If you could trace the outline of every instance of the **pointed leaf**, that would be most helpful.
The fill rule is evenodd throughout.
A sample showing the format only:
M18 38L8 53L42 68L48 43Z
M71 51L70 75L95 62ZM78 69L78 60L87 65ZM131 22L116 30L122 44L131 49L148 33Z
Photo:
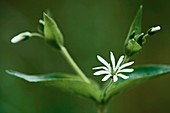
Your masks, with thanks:
M47 41L48 42L54 46L58 48L61 48L59 47L63 46L64 43L63 36L58 27L55 21L49 16L45 13L44 14L44 35Z
M85 82L78 76L66 74L58 73L43 75L30 75L26 74L11 70L7 70L7 74L8 72L9 74L23 79L29 82L37 83L45 85L59 88L65 91L69 91L70 92L75 93L82 96L93 99L96 101L100 101L100 90L97 84L93 81L91 81L91 84L89 84Z
M125 43L125 45L134 31L136 33L134 34L139 34L141 31L141 26L142 16L143 10L143 6L141 5L136 15L136 16L133 21L131 25L126 39Z
M135 86L139 84L144 82L145 81L161 76L165 74L170 73L170 66L164 65L145 65L147 66L136 67L134 72L133 72L129 74L125 74L129 76L129 78L125 80L120 78L119 79L116 83L112 82L112 83L105 93L104 101L106 102L107 101L114 95L115 95L125 90Z

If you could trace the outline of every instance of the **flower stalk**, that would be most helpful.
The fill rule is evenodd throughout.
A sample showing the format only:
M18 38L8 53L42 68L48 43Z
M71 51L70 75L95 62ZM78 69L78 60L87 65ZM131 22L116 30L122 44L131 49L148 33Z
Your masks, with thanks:
M105 105L104 104L100 104L98 107L98 113L107 113L107 109Z
M32 37L35 37L44 38L44 36L42 34L38 33L31 33Z
M89 79L88 79L82 71L75 62L72 58L67 50L63 45L61 48L61 52L62 54L68 62L73 69L77 74L81 76L81 77L86 83L90 83Z

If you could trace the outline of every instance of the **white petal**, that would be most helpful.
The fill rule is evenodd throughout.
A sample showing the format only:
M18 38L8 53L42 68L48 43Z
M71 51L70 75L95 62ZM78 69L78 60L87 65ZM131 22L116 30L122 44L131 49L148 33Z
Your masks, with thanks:
M100 81L105 81L109 79L111 77L110 73L109 75L107 75Z
M109 72L104 70L102 70L95 72L94 75L100 75L105 74L109 74Z
M119 79L118 78L115 74L113 77L113 81L115 82Z
M133 72L135 70L133 69L121 69L123 70L119 70L118 73L121 72Z
M115 58L112 52L110 52L110 56L112 65L113 70L115 70Z
M98 54L97 56L98 60L102 63L108 68L110 67L110 64L100 56Z
M116 71L122 62L124 58L124 56L121 56L118 61L116 66L115 71Z
M124 79L128 79L130 77L125 75L121 74L116 75Z
M103 66L98 66L100 67L91 68L94 70L103 69L107 71L109 70L109 69Z
M134 61L126 63L119 67L119 71L120 70L124 68L133 64L135 62Z

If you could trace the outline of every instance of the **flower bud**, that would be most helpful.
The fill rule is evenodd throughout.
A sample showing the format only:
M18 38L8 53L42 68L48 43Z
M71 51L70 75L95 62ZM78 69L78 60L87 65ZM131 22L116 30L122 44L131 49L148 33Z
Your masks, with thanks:
M44 21L40 19L39 22L40 24L44 25Z
M152 35L161 30L161 27L159 26L154 27L151 28L146 32L150 35Z
M44 34L44 25L45 25L43 20L41 19L40 18L38 25L38 32L42 34Z
M24 32L22 33L21 33L17 35L11 39L11 43L17 43L27 39L32 36L30 32Z
M125 53L127 56L131 56L138 52L142 49L142 47L135 39L131 39L129 40L128 40L127 44L125 46Z

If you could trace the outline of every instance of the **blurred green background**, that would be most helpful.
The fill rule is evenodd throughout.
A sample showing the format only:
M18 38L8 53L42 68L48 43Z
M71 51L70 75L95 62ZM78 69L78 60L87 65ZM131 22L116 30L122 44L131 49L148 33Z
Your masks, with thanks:
M144 13L142 26L144 31L145 31L152 26L157 25L161 25L162 29L159 33L149 38L144 48L135 58L135 65L150 64L170 64L170 6L170 0L48 0L26 0L1 0L0 3L0 113L96 113L96 108L95 103L90 100L66 93L54 88L51 88L29 83L25 81L9 75L5 73L5 69L12 69L31 74L58 72L62 72L73 73L73 72L59 52L54 50L42 40L36 38L14 45L10 43L10 39L15 35L21 32L29 30L30 31L36 31L38 21L42 16L42 12L48 8L52 11L59 26L65 37L65 44L73 57L87 75L99 81L102 78L93 77L91 68L99 64L95 56L99 54L109 60L109 51L114 51L114 53L118 58L123 52L123 44L130 25L138 9L140 4L144 4ZM170 113L170 81L170 76L169 75L152 80L125 92L114 99L112 99L109 105L109 113Z

